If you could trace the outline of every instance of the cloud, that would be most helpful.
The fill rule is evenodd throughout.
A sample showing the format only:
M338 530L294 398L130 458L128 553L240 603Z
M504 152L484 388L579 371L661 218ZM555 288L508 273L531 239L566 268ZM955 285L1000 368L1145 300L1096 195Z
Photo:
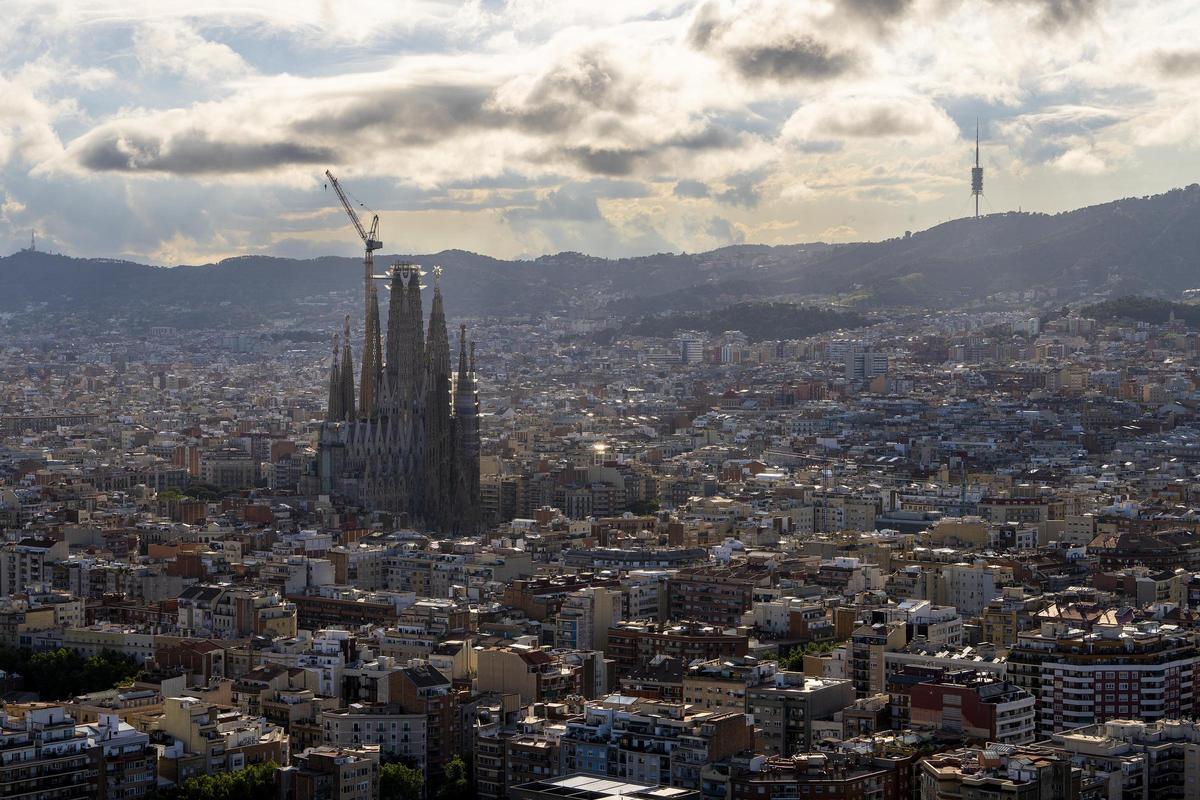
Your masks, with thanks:
M682 198L705 198L710 196L710 191L707 185L703 182L690 179L682 179L676 183L673 192L674 196Z
M210 81L245 75L253 70L240 55L227 45L207 40L179 19L163 19L146 23L139 27L133 35L133 54L144 73L163 73L200 81Z
M741 13L734 11L726 15L716 2L708 2L699 7L693 17L685 39L694 49L712 52L724 58L740 76L750 81L771 81L786 83L801 80L823 81L844 75L858 67L861 56L850 47L838 48L816 36L817 26L812 21L798 18L776 9L755 9L760 12ZM864 10L871 3L859 3Z
M1037 111L1023 114L998 124L999 136L1015 154L1027 163L1044 164L1055 162L1068 151L1081 147L1087 148L1100 131L1117 126L1126 120L1127 115L1114 109L1081 105L1047 106Z
M1170 78L1186 78L1200 75L1200 49L1182 49L1178 50L1158 50L1153 55L1153 59L1158 71L1162 76Z
M11 225L15 225L18 219L26 209L26 205L15 198L4 194L0 194L4 201L0 205L0 222Z
M307 165L334 161L354 153L353 171L384 171L426 186L511 173L622 177L659 169L673 169L708 152L747 146L747 135L710 118L711 102L694 93L680 103L679 82L691 79L691 71L636 62L659 59L651 49L620 59L614 43L585 43L555 48L514 68L484 56L433 57L404 61L390 68L345 79L274 76L240 80L225 97L165 110L130 109L73 139L60 166L91 171L191 175L248 175L274 170L277 176L294 181Z
M853 68L856 58L848 51L836 51L812 36L803 35L764 45L738 47L731 52L734 65L742 76L753 79L772 79L782 81L805 79L821 80L841 75Z
M40 97L36 83L19 75L10 80L0 74L0 97L4 98L0 106L0 168L15 157L31 161L36 161L54 157L62 150L55 126L61 117L73 113L75 107L69 102L55 102Z
M578 147L568 147L563 150L567 157L591 173L610 176L624 176L632 174L638 162L648 156L648 150L642 148L600 147L585 145Z
M666 251L676 248L661 233L650 215L638 212L611 219L602 211L594 185L581 184L564 186L549 192L533 206L506 210L502 216L507 225L536 252L579 250L602 256L614 256L634 252L642 253Z
M704 233L721 244L740 244L745 242L745 233L738 228L725 218L713 216L704 224Z
M1182 102L1178 108L1161 110L1138 120L1138 127L1134 139L1138 145L1146 147L1180 147L1195 148L1197 144L1196 131L1200 129L1200 98Z
M781 138L802 147L815 145L819 150L827 150L830 140L907 138L939 143L947 143L957 138L957 128L944 110L927 99L914 96L889 96L850 95L825 98L801 107L784 125Z
M880 35L890 34L892 28L914 9L914 0L840 0L838 7L850 20L868 23L869 29Z
M1073 25L1084 20L1091 19L1098 11L1102 0L1037 0L1037 4L1041 6L1039 21L1040 26L1045 30L1059 30Z
M419 82L411 85L379 83L369 88L337 91L315 86L309 89L301 85L299 99L308 93L312 103L311 109L297 108L298 114L286 129L294 135L339 138L368 135L380 137L393 145L428 145L443 141L449 136L474 129L506 123L502 113L487 108L494 92L491 86L446 80L439 82Z
M855 241L859 236L858 231L852 227L844 224L827 227L819 235L821 241L832 242L844 242Z
M541 132L560 130L567 126L577 124L589 114L599 110L619 114L633 113L637 106L634 94L635 82L627 78L622 67L603 48L592 46L569 54L538 75L518 77L497 90L494 104L498 110L515 118L522 127Z
M603 220L595 195L580 187L566 187L549 192L535 207L512 209L506 213L507 218L515 221L558 220L576 222L598 222Z
M211 173L250 173L274 169L286 165L311 165L331 163L337 160L336 152L329 147L308 145L285 141L265 142L237 142L215 139L206 131L187 130L165 137L156 137L148 133L126 134L113 130L90 136L72 149L73 157L86 169L101 172L155 172L188 175Z
M757 206L761 200L762 194L760 186L761 175L753 172L729 177L726 182L729 186L715 195L717 200L725 204L749 209Z
M1009 6L1015 3L1034 8L1035 12L1032 18L1033 24L1043 32L1053 34L1072 28L1081 23L1095 18L1100 10L1103 0L990 0L996 6Z
M875 19L889 19L904 15L913 5L913 0L841 0L841 6L852 13Z
M706 49L725 24L719 3L714 0L708 0L697 7L685 37L687 42L694 48L701 50Z
M1099 175L1108 171L1109 167L1105 160L1094 152L1080 149L1072 149L1065 152L1054 160L1051 164L1057 171L1085 175Z

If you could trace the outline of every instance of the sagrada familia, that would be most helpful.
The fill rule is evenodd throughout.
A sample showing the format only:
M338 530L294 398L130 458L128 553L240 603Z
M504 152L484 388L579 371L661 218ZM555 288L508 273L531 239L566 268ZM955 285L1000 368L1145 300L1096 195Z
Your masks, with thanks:
M457 373L451 373L450 352L440 286L440 268L434 268L434 289L427 334L423 329L422 268L412 264L395 264L388 273L390 295L385 347L381 337L378 294L372 281L366 288L365 334L357 403L349 317L339 341L335 334L326 420L320 431L317 470L322 493L339 496L363 508L407 515L407 523L444 534L473 534L480 531L480 414L473 342L468 346L465 326L460 327Z

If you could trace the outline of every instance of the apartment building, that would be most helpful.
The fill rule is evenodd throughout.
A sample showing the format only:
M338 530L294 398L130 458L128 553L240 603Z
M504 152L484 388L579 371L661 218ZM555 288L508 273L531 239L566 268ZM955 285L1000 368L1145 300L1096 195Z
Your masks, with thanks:
M1188 716L1196 710L1196 685L1200 655L1193 635L1173 625L1148 622L1132 625L1110 624L1096 625L1089 633L1062 623L1046 622L1038 631L1021 633L1008 658L1008 679L1038 697L1038 732L1043 735L1122 718L1139 718L1149 722Z
M779 671L759 685L746 689L746 708L760 730L757 743L758 750L768 755L788 756L809 751L813 744L813 721L827 719L854 703L854 687L850 681L812 678L801 672Z

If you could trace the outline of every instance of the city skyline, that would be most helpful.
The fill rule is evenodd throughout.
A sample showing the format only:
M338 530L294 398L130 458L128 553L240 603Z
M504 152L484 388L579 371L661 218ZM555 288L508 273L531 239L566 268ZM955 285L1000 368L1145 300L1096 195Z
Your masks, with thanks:
M877 240L969 214L974 123L980 118L988 186L982 211L1056 211L1185 185L1199 162L1189 138L1200 118L1200 51L1188 41L1199 11L1191 4L1025 0L1009 3L963 0L849 0L833 3L408 4L257 4L199 9L165 2L131 13L113 2L15 3L1 41L0 84L11 101L0 115L0 249L24 248L35 229L41 247L80 256L118 256L165 264L200 263L238 254L353 255L358 248L320 174L328 166L345 175L359 201L379 212L389 251L418 253L458 247L504 258L578 249L601 257L703 250L726 244Z

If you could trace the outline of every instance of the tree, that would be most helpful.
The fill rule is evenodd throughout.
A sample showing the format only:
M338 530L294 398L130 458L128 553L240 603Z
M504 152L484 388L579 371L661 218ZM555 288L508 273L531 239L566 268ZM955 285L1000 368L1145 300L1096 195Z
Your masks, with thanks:
M470 784L467 766L461 756L456 755L445 765L443 777L434 796L436 800L464 800L475 795Z
M400 762L391 762L382 764L380 772L380 800L421 800L424 785L423 771Z
M23 675L26 689L36 692L42 700L65 700L83 693L109 689L134 677L139 670L135 661L119 652L107 650L86 659L73 651L65 648L34 653L26 649L0 648L0 669Z
M172 790L158 793L160 800L222 800L274 800L276 794L274 777L276 766L272 761L264 764L251 765L232 773L220 773L192 777L175 786Z
M835 648L835 644L831 642L809 642L804 645L795 647L779 657L778 664L781 669L791 671L801 671L804 667L804 656L830 652Z

